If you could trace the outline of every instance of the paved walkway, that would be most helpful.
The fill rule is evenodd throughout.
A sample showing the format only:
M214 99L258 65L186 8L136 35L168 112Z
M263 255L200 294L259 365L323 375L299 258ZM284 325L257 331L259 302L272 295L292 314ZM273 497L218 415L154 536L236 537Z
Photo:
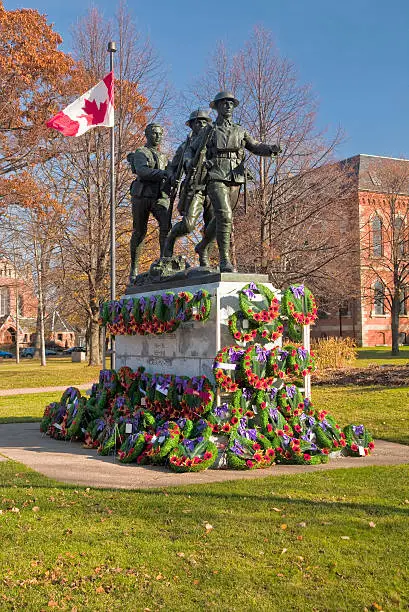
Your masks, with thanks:
M52 392L65 391L69 385L64 385L62 386L55 386L30 388L26 388L8 389L0 390L0 396L10 396L26 394L31 394ZM72 385L81 390L86 390L91 389L93 382L76 385Z
M328 464L316 466L276 466L262 470L247 471L211 470L199 473L190 473L176 474L165 468L152 466L138 466L134 464L121 464L112 457L104 457L97 455L96 451L82 448L82 444L58 441L41 434L39 430L39 423L0 424L0 455L22 463L49 477L63 482L85 486L107 488L134 489L160 488L179 485L196 484L294 474L332 469L409 464L409 446L382 441L377 441L375 454L365 458L342 458L330 460Z

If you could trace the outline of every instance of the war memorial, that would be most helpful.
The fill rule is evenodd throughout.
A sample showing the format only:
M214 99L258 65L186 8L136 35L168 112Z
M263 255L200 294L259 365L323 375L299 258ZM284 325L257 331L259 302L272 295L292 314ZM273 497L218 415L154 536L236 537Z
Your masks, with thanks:
M234 268L230 254L233 203L237 201L246 178L245 151L258 156L274 156L280 154L280 145L257 142L232 116L239 102L231 92L221 91L209 103L216 116L214 121L206 109L194 109L185 123L192 131L169 161L161 151L163 127L155 122L146 126L146 144L127 156L135 178L130 188L133 222L130 246L131 266L126 294L118 300L111 292L111 300L101 303L100 324L112 340L111 368L102 370L88 397L72 386L65 391L60 402L51 403L45 411L40 430L54 438L79 441L103 455L114 455L122 463L162 465L177 472L201 471L210 468L252 470L279 464L320 464L338 456L367 456L374 447L371 435L360 423L341 428L330 414L311 402L311 373L316 366L310 349L309 329L318 315L314 297L302 282L279 291L270 284L268 276L244 274ZM150 215L156 219L159 227L160 258L152 263L146 273L139 270ZM195 247L198 263L173 254L177 240L191 233L203 216L202 240ZM218 265L212 265L210 249L215 242L218 253ZM172 227L173 207L176 202L181 217Z

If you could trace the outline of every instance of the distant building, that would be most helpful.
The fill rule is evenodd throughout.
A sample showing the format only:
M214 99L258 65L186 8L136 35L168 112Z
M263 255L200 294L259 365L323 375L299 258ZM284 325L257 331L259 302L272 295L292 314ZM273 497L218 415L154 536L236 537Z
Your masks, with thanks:
M349 205L344 205L342 222L346 225L342 230L349 232L356 245L351 251L346 265L350 275L350 296L340 305L327 305L325 295L320 301L320 319L312 329L312 337L347 336L354 338L359 346L391 345L391 316L387 303L387 285L391 285L392 272L385 272L392 247L391 235L397 236L398 231L403 237L398 246L401 250L401 265L405 265L406 252L409 267L409 245L407 229L409 206L409 160L366 155L358 155L339 162L349 169L351 178ZM402 292L402 299L399 318L400 343L409 343L409 290L405 287ZM407 176L408 180L399 190L394 199L393 231L391 227L390 215L386 214L388 202L391 198L391 183L387 184L388 171L393 172L393 167L400 176ZM388 283L383 282L381 277L386 278ZM377 266L380 273L377 277Z
M37 319L38 301L36 297L30 280L19 275L14 267L9 261L2 259L0 263L0 347L11 348L16 345L16 337L18 333L21 347L30 346L35 338ZM46 344L58 346L64 349L74 346L76 341L76 330L66 322L55 310L45 318ZM18 332L17 331L17 318L18 320Z

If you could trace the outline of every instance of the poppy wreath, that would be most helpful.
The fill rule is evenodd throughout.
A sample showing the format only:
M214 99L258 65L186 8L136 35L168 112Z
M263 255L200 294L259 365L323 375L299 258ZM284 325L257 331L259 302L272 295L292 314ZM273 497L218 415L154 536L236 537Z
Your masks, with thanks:
M117 424L115 423L108 423L104 431L103 438L100 446L98 449L98 454L105 456L112 454L116 454L116 450L122 445L123 441L123 437L120 435Z
M258 332L258 324L245 318L245 316L241 310L235 312L229 316L228 320L228 324L229 330L233 337L237 342L241 342L246 343L253 341L256 337ZM243 325L244 321L248 321L248 328L244 328Z
M181 322L190 320L192 317L192 307L193 295L191 292L183 291L177 293L176 302L176 319Z
M245 350L241 366L243 379L246 385L258 390L267 390L272 387L276 377L273 373L272 355L275 355L275 352L258 344L248 346Z
M207 438L202 435L194 439L184 439L170 452L169 463L171 469L176 472L197 472L205 470L212 466L218 457L218 453L216 445Z
M129 392L130 389L134 382L138 378L138 373L133 371L129 366L122 366L117 373L120 385L125 392Z
M277 379L285 379L286 361L288 355L287 351L283 350L283 348L279 347L273 347L270 354L272 371L274 375Z
M345 454L356 457L369 455L373 451L375 447L372 436L363 425L358 425L350 424L343 429L346 445L344 449Z
M321 448L323 453L328 454L333 451L341 450L346 447L345 434L332 416L326 410L316 412L315 416L316 422L313 428L313 432L315 433L317 445Z
M280 410L285 417L296 417L300 415L304 410L304 405L303 396L299 388L295 385L286 385L278 391L277 396L277 400Z
M192 318L197 321L205 321L209 318L211 310L211 304L212 302L210 294L207 290L199 290L193 294L193 298L191 303L192 311Z
M232 403L224 402L222 405L213 407L212 411L206 417L212 429L212 433L216 435L219 434L229 435L238 422L238 410L234 408Z
M81 398L75 400L68 410L66 428L67 426L67 438L70 439L75 438L80 436L82 431L82 427L85 425L86 411L85 412L86 399L81 397Z
M282 347L281 351L287 352L285 366L286 375L306 376L316 369L314 354L310 352L302 346L296 346L291 344L287 344Z
M292 285L284 292L281 303L281 307L282 313L286 315L289 319L299 325L307 325L313 323L318 318L316 301L310 290L302 284Z
M100 390L106 390L110 395L114 395L117 392L119 383L118 378L117 371L108 369L106 370L101 370L99 377L99 382L98 386Z
M247 435L241 435L237 432L233 433L230 438L230 442L226 452L227 463L230 468L238 470L244 470L257 469L269 467L275 463L275 452L269 440L262 434L257 434L255 429L246 431ZM248 432L254 432L252 435Z
M169 333L175 331L179 326L181 321L176 318L176 294L173 292L166 292L160 295L159 295L156 303L154 313L157 319L162 322L164 331Z
M213 366L215 379L217 386L227 392L235 392L239 388L240 376L241 375L240 362L245 350L237 346L225 346L216 356L215 361Z
M206 375L189 379L180 402L180 406L182 415L193 420L195 420L201 416L207 414L212 408L214 401L214 393L213 386L207 378Z
M269 288L262 284L258 284L251 282L240 290L239 295L240 308L247 318L256 322L257 323L270 323L276 319L279 315L280 303L274 294ZM261 296L261 302L255 302L256 294Z
M328 462L329 458L325 448L321 449L314 442L295 437L292 431L288 433L279 431L279 435L280 445L275 447L277 464L303 464L314 465Z
M145 462L147 462L155 465L164 463L167 456L178 443L180 438L181 432L179 427L175 421L167 421L160 426L159 426L149 442L149 449L145 448Z
M279 317L270 323L260 325L257 329L257 335L261 339L272 342L274 342L280 338L283 334L284 328L283 323Z
M269 392L263 391L258 392L256 400L260 425L262 433L269 439L273 446L279 446L279 441L275 432L278 429L282 429L286 423L285 417L282 414L278 408L277 401L277 395L278 391L274 386Z
M125 463L130 463L136 460L136 459L142 452L145 445L145 433L136 433L128 436L123 443L120 448L118 452L118 458L120 462Z
M46 406L40 425L40 431L46 434L57 413L60 407L60 402L52 402Z

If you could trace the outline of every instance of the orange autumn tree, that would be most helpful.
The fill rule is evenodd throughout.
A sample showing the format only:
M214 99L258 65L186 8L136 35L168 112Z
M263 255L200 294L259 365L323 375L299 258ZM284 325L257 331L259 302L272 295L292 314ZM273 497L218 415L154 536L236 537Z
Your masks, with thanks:
M68 318L80 316L86 330L90 364L97 364L101 362L100 345L99 302L109 298L110 276L110 186L109 129L98 127L77 138L64 137L50 130L49 138L55 142L60 152L57 158L43 165L42 171L45 184L66 209L66 214L61 217L61 251L63 260L60 292L65 296L63 314ZM166 99L162 97L155 101L152 92L162 91L161 80L154 87L155 60L148 43L142 39L133 26L131 18L120 8L113 24L105 22L97 9L91 9L85 18L77 22L74 38L79 64L71 83L73 97L59 102L53 112L58 111L97 82L107 71L107 44L110 39L118 42L118 51L115 56L115 162L116 180L115 184L117 263L117 281L118 295L122 293L129 271L129 241L132 222L129 189L133 176L126 160L128 154L144 142L144 128L160 109Z
M73 66L73 59L58 49L63 39L47 24L46 17L34 9L20 9L8 11L0 0L0 192L0 212L9 204L19 204L25 206L36 206L38 201L35 183L31 178L30 174L33 167L54 155L54 150L44 146L44 138L46 134L45 122L50 116L50 111L54 98L65 89L68 76Z

